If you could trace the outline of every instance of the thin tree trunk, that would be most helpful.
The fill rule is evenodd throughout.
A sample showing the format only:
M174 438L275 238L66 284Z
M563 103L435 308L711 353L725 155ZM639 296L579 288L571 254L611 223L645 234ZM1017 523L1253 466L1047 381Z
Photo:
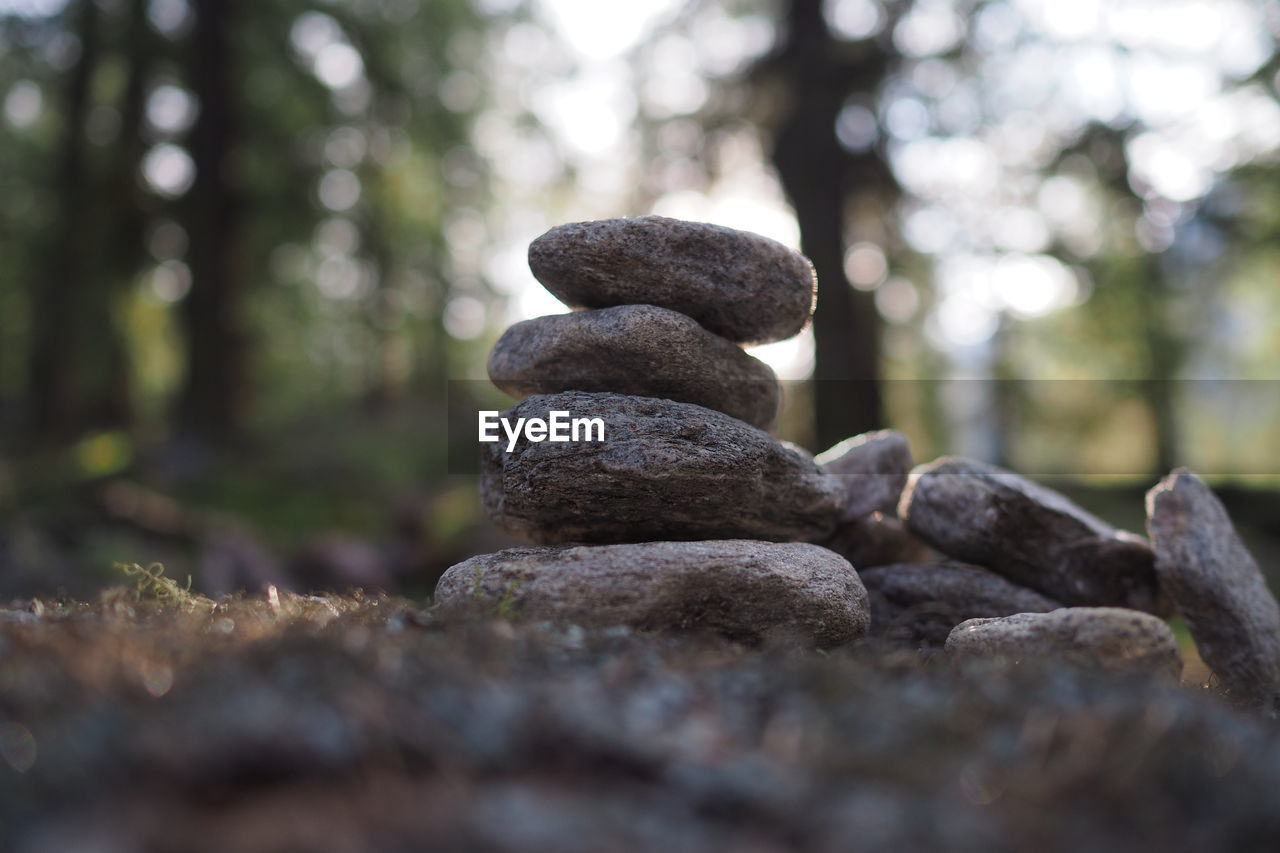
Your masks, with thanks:
M189 79L201 109L191 136L191 151L197 172L188 201L189 262L193 287L181 306L186 338L186 375L179 395L178 426L184 434L221 442L232 438L242 429L246 410L247 379L241 311L242 288L236 263L239 240L241 211L229 163L239 138L235 112L231 32L240 0L195 0L196 19L190 52Z
M137 179L139 165L145 152L143 133L147 77L154 57L147 18L147 0L131 0L125 45L129 64L125 86L121 100L121 129L114 155L111 183L106 196L107 243L103 248L108 274L100 284L98 304L101 333L101 360L103 375L99 384L95 404L95 419L105 427L131 427L134 421L133 387L129 353L119 326L113 321L118 302L133 283L141 267L146 212Z
M76 320L85 273L85 254L88 249L86 203L88 199L85 124L89 108L90 86L100 55L99 13L93 0L80 0L68 11L80 43L80 54L69 73L65 98L63 135L54 186L59 216L48 251L48 267L32 300L34 329L28 366L29 430L38 443L59 443L74 437L80 425L81 403L76 374Z
M872 294L852 289L844 272L846 206L852 189L882 194L896 194L896 187L879 152L852 154L841 147L835 132L837 118L851 93L875 91L888 69L891 56L875 41L856 46L837 45L828 30L818 0L790 0L785 13L786 43L768 62L783 86L787 110L776 130L772 158L799 221L802 249L814 263L819 282L818 301L814 319L815 351L814 388L815 441L822 448L857 433L883 426L884 418L879 369L879 323Z

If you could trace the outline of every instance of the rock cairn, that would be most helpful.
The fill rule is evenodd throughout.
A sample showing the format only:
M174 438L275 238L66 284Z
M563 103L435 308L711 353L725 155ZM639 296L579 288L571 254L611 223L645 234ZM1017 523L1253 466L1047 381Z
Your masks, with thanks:
M1195 475L1180 468L1148 494L1148 539L1113 527L1049 488L979 461L948 456L916 466L904 435L888 430L856 436L815 457L767 434L780 404L775 374L740 346L784 339L802 330L812 314L816 282L808 259L766 238L712 225L645 217L563 225L539 237L529 248L530 267L545 287L576 311L517 323L499 339L488 362L492 382L520 400L503 418L545 418L554 410L601 419L605 441L558 443L518 439L512 447L484 445L481 486L485 510L498 526L537 545L474 557L447 570L436 590L441 611L671 630L704 628L746 641L785 632L827 648L870 634L880 642L948 653L958 658L1055 659L1176 676L1182 666L1177 643L1163 617L1179 612L1224 691L1243 704L1275 709L1280 698L1280 609L1217 499Z
M782 340L800 332L811 318L817 286L812 266L805 257L767 238L718 226L650 216L561 225L535 240L529 251L530 267L542 285L576 311L517 323L503 334L488 359L491 380L521 401L501 417L547 419L554 410L602 420L605 440L561 442L519 440L511 447L486 444L482 461L482 497L487 514L499 527L543 547L517 548L473 558L447 570L436 590L437 605L446 612L566 619L582 624L635 626L644 629L709 629L744 641L787 632L821 647L843 644L864 634L870 621L865 590L847 559L814 543L829 537L846 511L847 490L804 451L768 435L781 399L777 378L768 366L744 352L742 345Z

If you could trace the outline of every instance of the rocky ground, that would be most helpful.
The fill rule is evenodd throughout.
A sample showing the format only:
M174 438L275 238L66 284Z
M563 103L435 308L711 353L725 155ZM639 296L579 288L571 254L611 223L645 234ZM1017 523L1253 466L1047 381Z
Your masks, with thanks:
M385 598L274 596L211 601L156 584L166 602L117 589L93 604L18 602L0 612L0 845L14 851L387 850L455 849L572 851L685 850L1273 850L1280 835L1280 733L1274 720L1232 708L1211 690L1152 677L1103 674L1062 665L1014 667L892 650L864 641L823 654L776 637L753 647L708 637L505 622L499 613L479 621L445 623L418 602Z

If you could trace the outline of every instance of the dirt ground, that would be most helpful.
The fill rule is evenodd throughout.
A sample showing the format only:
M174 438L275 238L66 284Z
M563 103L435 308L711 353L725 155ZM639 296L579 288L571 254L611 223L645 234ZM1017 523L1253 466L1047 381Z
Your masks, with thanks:
M436 849L568 851L816 850L1242 851L1280 849L1280 732L1275 721L1230 707L1209 689L1048 665L956 664L867 642L823 653L778 642L751 648L712 638L504 622L441 624L423 604L392 598L278 595L221 601L180 595L167 602L141 601L122 588L91 604L26 600L0 610L0 847L20 853L162 851L402 851Z

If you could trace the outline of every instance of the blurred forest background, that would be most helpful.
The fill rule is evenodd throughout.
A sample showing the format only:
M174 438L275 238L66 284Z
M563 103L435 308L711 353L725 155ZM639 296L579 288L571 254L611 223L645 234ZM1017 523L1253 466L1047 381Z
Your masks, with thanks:
M1050 480L1118 524L1141 530L1141 492L1173 464L1190 464L1215 480L1265 562L1280 542L1280 286L1280 1L1248 0L429 0L0 0L0 595L85 591L113 581L112 560L160 561L213 592L275 581L302 587L381 585L423 592L449 563L506 541L481 518L474 479L449 470L449 443L473 453L475 409L506 406L482 381L487 348L509 322L564 309L533 281L524 260L527 242L557 222L652 212L755 230L805 250L820 272L819 313L802 338L756 349L790 383L780 433L816 450L871 427L905 430L922 460L944 452L972 454Z

